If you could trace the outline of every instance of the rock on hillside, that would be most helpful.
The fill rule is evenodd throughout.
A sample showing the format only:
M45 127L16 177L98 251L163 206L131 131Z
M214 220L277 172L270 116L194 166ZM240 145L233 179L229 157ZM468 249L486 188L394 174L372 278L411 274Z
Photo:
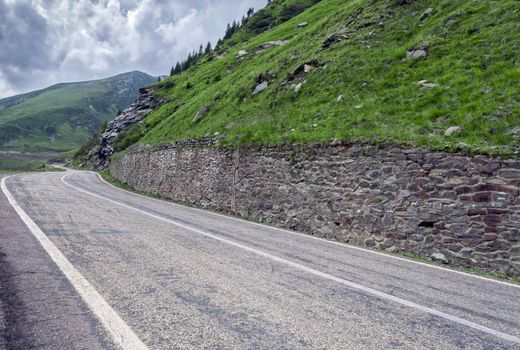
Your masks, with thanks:
M126 131L132 126L140 122L156 108L163 103L153 95L153 90L148 88L143 88L139 90L139 95L136 101L127 108L112 121L108 124L106 129L99 139L99 144L93 149L89 153L87 157L87 164L96 170L102 170L108 167L110 158L114 153L113 143L120 134Z

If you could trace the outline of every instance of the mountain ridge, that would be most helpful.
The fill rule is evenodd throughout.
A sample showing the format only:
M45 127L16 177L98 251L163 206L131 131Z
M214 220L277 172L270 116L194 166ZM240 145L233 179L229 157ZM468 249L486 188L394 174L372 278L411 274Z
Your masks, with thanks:
M0 99L0 111L14 105L20 103L29 98L35 97L47 91L51 91L57 89L71 85L82 84L86 84L90 83L97 82L109 81L113 79L131 74L142 74L147 76L151 76L146 73L138 70L134 70L127 72L118 74L109 77L97 79L82 80L78 81L64 82L56 83L46 87L39 89L6 97ZM10 102L11 99L15 102Z
M132 71L106 78L86 81L61 83L55 84L46 88L23 94L13 96L0 100L0 148L4 149L36 152L43 151L64 152L78 147L85 142L89 135L98 129L103 123L111 120L116 116L117 112L125 108L135 100L141 87L156 81L157 78L139 71Z

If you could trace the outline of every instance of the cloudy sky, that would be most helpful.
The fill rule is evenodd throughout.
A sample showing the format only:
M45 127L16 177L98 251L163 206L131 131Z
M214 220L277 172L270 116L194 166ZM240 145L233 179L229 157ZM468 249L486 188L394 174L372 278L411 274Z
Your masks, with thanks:
M141 70L153 75L167 74L171 66L201 44L210 41L214 43L222 36L227 22L241 18L252 5L257 10L265 5L266 0L0 0L0 98L45 87L60 82L96 79L132 70Z

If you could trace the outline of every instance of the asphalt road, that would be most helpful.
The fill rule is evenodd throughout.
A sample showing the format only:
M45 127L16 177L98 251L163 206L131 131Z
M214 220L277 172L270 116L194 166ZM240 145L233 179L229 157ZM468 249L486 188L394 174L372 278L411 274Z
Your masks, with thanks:
M98 322L53 261L46 253L0 191L0 349L110 349L114 347L104 328Z
M101 182L96 174L87 172L20 174L5 180L4 187L34 225L28 227L19 217L4 195L0 198L0 348L96 349L116 347L162 349L520 349L520 287L442 269L194 209L146 198L117 189Z

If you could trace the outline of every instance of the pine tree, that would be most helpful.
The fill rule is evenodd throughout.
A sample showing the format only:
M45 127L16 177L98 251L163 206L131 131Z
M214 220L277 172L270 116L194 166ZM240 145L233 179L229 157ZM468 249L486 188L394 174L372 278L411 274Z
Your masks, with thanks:
M212 51L212 47L210 42L208 42L205 49L205 54L208 54Z
M232 31L231 26L228 22L226 29L225 36L224 34L224 39L228 39L232 34Z
M182 72L182 68L180 63L178 62L177 62L174 69L174 73L177 74L178 74Z
M170 76L181 73L187 70L194 65L205 55L210 54L213 50L212 46L210 42L208 42L205 48L202 44L199 47L198 51L196 50L188 54L187 58L182 61L176 63L176 65L172 67L170 72ZM247 12L247 15L242 17L242 20L237 22L235 19L232 23L227 24L225 33L224 37L218 40L215 46L215 49L219 49L227 39L228 39L247 23L249 19L255 12L254 7L250 7ZM268 0L268 4L270 4L272 0ZM208 58L212 60L212 57Z

